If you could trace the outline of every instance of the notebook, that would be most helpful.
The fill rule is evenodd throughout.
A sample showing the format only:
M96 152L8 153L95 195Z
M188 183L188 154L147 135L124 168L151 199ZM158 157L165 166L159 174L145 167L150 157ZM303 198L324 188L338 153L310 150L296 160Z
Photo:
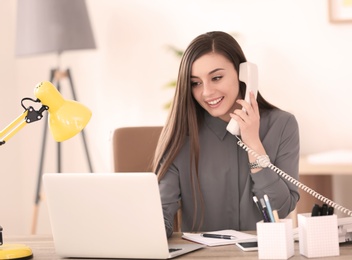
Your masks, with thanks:
M163 259L172 258L205 247L197 243L177 244L168 244L164 224L160 195L156 175L151 173L48 173L43 175L43 183L46 196L56 253L62 257L113 258L152 259Z

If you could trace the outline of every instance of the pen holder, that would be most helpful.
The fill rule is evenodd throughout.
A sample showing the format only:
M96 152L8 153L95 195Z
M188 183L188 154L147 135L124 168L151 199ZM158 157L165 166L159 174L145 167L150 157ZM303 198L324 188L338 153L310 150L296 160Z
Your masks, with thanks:
M337 215L332 215L311 217L311 213L306 213L304 214L298 214L299 243L300 254L305 256L308 258L318 257L337 256L339 255L339 241L337 219Z
M258 253L259 259L287 259L294 255L294 244L292 226L292 219L281 219L280 222L257 222L256 227L257 227Z

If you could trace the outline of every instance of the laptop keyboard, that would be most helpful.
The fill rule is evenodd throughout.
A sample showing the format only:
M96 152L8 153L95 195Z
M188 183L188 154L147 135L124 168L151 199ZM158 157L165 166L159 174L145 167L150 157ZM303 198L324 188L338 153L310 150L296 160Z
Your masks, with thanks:
M169 253L170 253L181 250L181 248L169 248Z

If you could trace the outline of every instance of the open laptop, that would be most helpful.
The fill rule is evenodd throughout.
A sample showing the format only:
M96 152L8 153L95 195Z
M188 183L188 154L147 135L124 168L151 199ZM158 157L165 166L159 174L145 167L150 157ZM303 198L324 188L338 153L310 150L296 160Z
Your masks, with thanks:
M152 173L48 173L43 175L43 179L56 253L62 257L114 258L155 259L163 259L172 258L204 247L204 245L193 243L189 243L173 245L168 245L164 224L160 195L156 175Z

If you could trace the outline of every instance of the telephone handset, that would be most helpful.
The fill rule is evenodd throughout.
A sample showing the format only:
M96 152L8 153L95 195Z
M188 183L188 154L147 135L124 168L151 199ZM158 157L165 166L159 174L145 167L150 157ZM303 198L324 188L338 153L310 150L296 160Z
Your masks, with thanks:
M250 92L251 90L254 94L256 98L257 97L258 85L258 70L256 65L252 63L248 62L244 62L240 64L239 69L239 79L240 81L245 83L246 85L246 92L244 100L249 103L250 103ZM240 135L240 129L238 124L236 120L233 119L232 118L226 128L231 134L236 135ZM244 107L243 110L245 110Z
M271 163L269 158L261 156L253 150L244 144L238 136L240 132L238 123L233 119L231 119L227 127L227 129L231 134L235 135L238 140L237 144L243 149L258 159L265 160L265 164L267 164L269 168L275 172L281 177L292 183L312 196L327 204L327 205L339 210L344 213L352 217L352 211L340 205L325 197L320 194L297 180L277 167ZM240 64L239 71L239 80L245 83L247 87L246 90L245 100L250 103L249 95L251 89L255 93L255 97L257 96L258 82L258 73L257 66L254 64L249 62L245 62Z

